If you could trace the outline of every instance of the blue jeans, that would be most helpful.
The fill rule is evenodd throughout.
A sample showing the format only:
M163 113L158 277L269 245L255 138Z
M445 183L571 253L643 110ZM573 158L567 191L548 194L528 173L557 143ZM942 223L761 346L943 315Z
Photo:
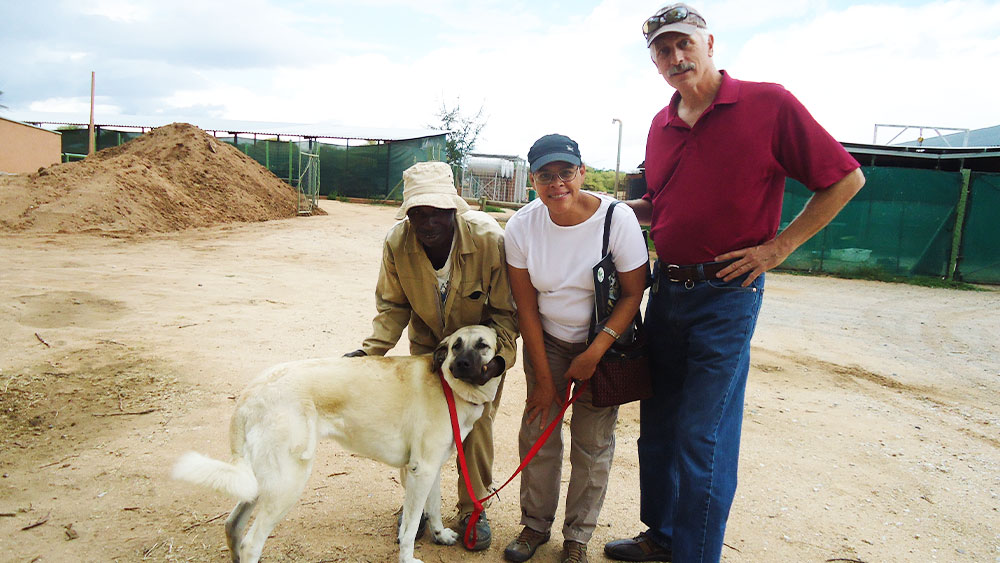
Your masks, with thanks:
M686 285L661 279L648 301L646 315L654 380L654 397L641 402L639 453L642 522L649 527L648 535L656 542L672 550L675 563L720 561L726 523L735 493L742 418L751 339L762 300L764 283L763 274L747 288L740 287L743 277L728 283L718 279Z

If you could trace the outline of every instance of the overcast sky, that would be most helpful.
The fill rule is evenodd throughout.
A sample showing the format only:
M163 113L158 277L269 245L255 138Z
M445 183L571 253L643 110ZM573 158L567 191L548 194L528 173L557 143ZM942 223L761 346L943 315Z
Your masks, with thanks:
M191 120L210 118L419 129L436 122L435 113L443 102L472 114L482 106L488 119L476 151L525 156L531 143L542 134L560 132L575 138L590 166L615 168L619 118L623 122L622 170L641 163L650 119L668 100L673 91L654 70L640 31L641 23L663 3L658 0L495 1L491 0L245 0L238 2L203 0L39 0L20 2L0 1L0 105L0 116L26 119L39 112L75 112L84 123L89 115L90 71L97 75L97 122L113 121L115 115L152 115ZM739 79L777 82L788 88L839 141L871 143L875 123L977 128L1000 124L1000 1L708 0L693 4L704 15L715 38L715 64ZM880 132L878 142L887 142L897 131Z

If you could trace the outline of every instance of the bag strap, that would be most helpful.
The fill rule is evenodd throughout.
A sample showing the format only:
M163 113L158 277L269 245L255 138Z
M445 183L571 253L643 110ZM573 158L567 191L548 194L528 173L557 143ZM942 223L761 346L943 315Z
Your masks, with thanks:
M620 201L616 200L611 202L607 211L604 224L602 251L601 257L607 256L610 237L610 229L614 208ZM637 333L643 331L643 323L641 310L636 312L633 322L635 324ZM589 334L593 335L596 324L593 314L591 318ZM644 241L646 240L644 232Z
M610 227L611 225L614 207L620 202L618 200L611 202L607 211L604 224L602 252L601 255L602 258L608 254L609 241L610 237Z
M614 208L620 201L616 200L611 202L606 213L603 231L603 241L602 246L601 259L608 255L608 251L610 238L610 229ZM592 312L588 332L588 345L595 334L596 326L596 307ZM596 300L596 287L595 289L595 302Z

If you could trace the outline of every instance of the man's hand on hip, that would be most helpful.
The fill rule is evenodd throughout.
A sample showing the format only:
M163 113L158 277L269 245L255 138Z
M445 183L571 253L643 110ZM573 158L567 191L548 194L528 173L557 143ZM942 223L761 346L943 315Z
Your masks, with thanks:
M728 282L740 276L746 275L746 279L742 282L741 287L748 287L757 277L781 264L793 250L785 250L777 239L773 239L767 242L757 246L737 250L715 257L716 261L736 260L733 263L718 272L716 276Z

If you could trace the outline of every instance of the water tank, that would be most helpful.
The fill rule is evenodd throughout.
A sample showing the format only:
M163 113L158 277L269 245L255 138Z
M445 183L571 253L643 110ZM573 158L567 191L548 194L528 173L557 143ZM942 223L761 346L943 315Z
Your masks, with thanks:
M469 156L466 161L466 167L468 171L474 174L482 176L493 176L507 178L513 177L515 172L515 163L510 160L497 158Z

